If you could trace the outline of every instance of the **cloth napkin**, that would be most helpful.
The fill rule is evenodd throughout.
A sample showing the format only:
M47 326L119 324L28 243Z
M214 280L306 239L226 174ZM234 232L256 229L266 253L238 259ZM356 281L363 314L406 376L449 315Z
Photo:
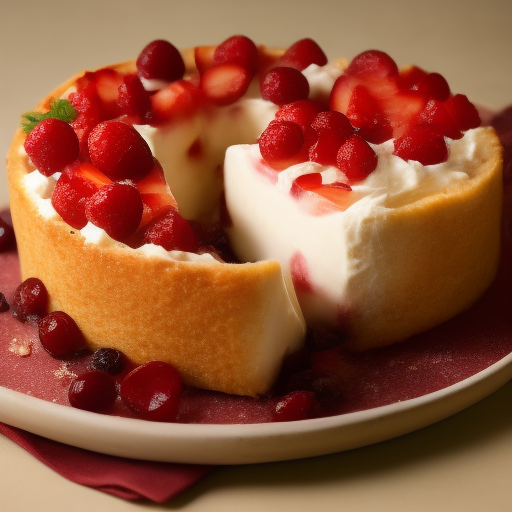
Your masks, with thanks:
M215 466L181 464L145 461L124 458L101 454L70 446L44 438L10 426L0 423L0 433L4 435L23 448L43 463L70 481L128 500L148 500L158 503L164 503L193 485L213 470Z

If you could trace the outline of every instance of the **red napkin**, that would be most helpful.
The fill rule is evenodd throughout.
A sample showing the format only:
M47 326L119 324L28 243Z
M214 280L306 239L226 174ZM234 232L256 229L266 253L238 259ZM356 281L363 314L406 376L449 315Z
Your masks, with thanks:
M213 470L215 466L180 464L134 460L96 453L49 440L16 428L0 423L0 433L12 440L46 465L70 481L128 500L149 500L159 503L164 503L193 485Z

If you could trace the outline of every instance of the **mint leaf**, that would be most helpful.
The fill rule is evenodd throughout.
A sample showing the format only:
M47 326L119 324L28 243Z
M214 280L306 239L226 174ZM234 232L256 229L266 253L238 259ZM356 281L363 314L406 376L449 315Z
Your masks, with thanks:
M44 113L32 111L33 112L28 112L22 115L21 125L26 134L29 134L36 125L45 119L52 118L58 119L70 123L77 117L78 113L67 99L57 99L51 103L49 111Z

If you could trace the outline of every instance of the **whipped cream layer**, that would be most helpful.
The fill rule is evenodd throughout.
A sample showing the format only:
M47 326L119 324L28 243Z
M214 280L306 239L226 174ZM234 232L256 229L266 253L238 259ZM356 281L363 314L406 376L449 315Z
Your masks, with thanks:
M481 162L475 140L480 128L466 132L462 139L449 142L450 156L447 162L426 167L415 161L407 162L392 154L393 140L374 146L379 158L377 169L363 181L353 186L342 206L330 202L310 191L298 196L292 193L292 183L300 175L316 172L321 173L323 184L347 180L338 169L309 162L301 163L277 173L262 160L258 145L240 145L227 149L224 169L226 202L232 223L228 232L235 254L244 261L271 259L279 261L285 273L292 275L304 315L308 323L338 323L342 315L350 310L356 290L368 287L368 272L379 257L379 232L377 224L371 240L366 228L370 219L385 215L387 210L403 207L433 195L443 193L449 188L470 179ZM373 278L378 286L379 276L374 274ZM364 245L364 260L360 255Z

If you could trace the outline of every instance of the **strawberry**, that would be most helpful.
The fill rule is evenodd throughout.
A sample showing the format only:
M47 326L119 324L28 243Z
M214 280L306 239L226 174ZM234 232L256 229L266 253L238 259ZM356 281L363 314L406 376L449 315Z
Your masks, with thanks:
M443 135L452 139L460 139L462 134L451 114L446 109L444 105L441 101L431 98L420 113L417 118L414 119L414 124L419 127L424 127L438 134Z
M299 100L304 100L308 98L310 89L308 81L304 75L298 70L294 68L283 66L276 66L267 73L261 82L260 89L262 98L278 105L281 105Z
M278 65L281 66L290 66L302 71L310 65L315 64L319 66L323 66L327 64L327 57L318 44L313 40L309 38L305 38L296 42L290 46L279 60Z
M275 120L280 121L288 121L296 123L301 127L304 137L306 147L310 147L318 138L317 132L313 129L312 124L316 116L320 113L321 109L319 105L312 101L308 100L299 100L287 104L281 105L275 115Z
M418 85L427 74L427 72L420 68L414 65L410 65L400 70L398 80L398 85L401 90L418 90Z
M105 231L109 236L115 240L123 242L136 231L142 219L143 205L140 193L132 183L128 182L113 182L104 186L92 195L87 202L85 209L87 220Z
M79 157L79 143L78 138L70 124L58 119L52 118L48 118L43 120L35 126L26 138L24 142L24 147L34 166L45 176L50 176L57 172L61 171L66 165L70 164Z
M149 93L145 89L138 76L134 74L129 74L124 77L118 89L117 105L120 114L126 116L131 119L132 124L143 124L151 111L151 101Z
M348 184L340 182L336 182L328 184L322 184L322 177L320 173L309 173L297 177L292 184L291 192L294 197L299 197L306 191L315 193L345 209L345 205L350 196L346 194L352 190Z
M480 126L481 122L480 116L476 108L468 99L465 95L460 94L456 94L444 102L444 107L454 120L460 130L465 131Z
M143 202L153 213L153 215L162 208L170 206L176 206L176 202L169 189L160 163L155 158L153 167L150 173L136 183L137 188L141 195Z
M447 100L451 94L450 88L445 78L440 73L428 73L418 82L417 89L420 94L427 98L432 98L441 101Z
M209 46L198 46L194 48L194 58L196 67L200 75L202 75L209 69L215 65L214 57L215 51L217 47L214 44Z
M146 45L139 55L136 61L136 65L139 76L148 79L154 79L172 82L183 78L185 71L185 65L182 57L178 49L168 41L160 39L161 40L155 40Z
M378 161L377 155L365 140L357 135L351 135L343 144L338 152L337 159L337 167L344 172L350 183L358 182L366 178L377 167Z
M412 126L400 137L394 141L394 154L405 160L414 160L418 161L423 165L428 165L437 164L446 161L448 157L448 150L443 136L432 131L427 128Z
M121 180L125 179L138 180L147 175L153 167L153 157L149 146L139 133L132 126L120 121L108 121L98 124L91 132L88 139L89 152L92 163L96 167L108 177L113 180Z
M197 86L189 81L185 80L178 80L161 89L151 96L152 111L154 116L152 120L152 124L156 124L177 118L181 118L189 115L202 105L202 95Z
M264 160L277 169L283 169L301 161L301 154L304 144L304 136L300 126L294 122L286 121L272 121L259 137L258 142L261 154Z
M208 70L201 76L200 83L200 87L206 99L218 106L223 106L233 103L243 96L249 87L252 77L250 72L245 68L238 64L230 63L218 64Z
M354 128L346 116L340 112L334 111L326 111L318 114L310 125L316 134L316 142L309 147L309 159L323 165L337 165L337 154L343 142L354 133Z
M259 56L257 47L252 40L245 36L240 35L236 35L229 38L217 46L214 52L214 61L216 65L225 64L235 64L242 67L247 70L251 78L255 75L258 70L258 64Z
M366 78L370 77L377 80L382 79L389 79L396 78L399 74L397 65L393 59L384 52L377 50L367 50L354 57L346 70L347 74L354 77L359 77Z

